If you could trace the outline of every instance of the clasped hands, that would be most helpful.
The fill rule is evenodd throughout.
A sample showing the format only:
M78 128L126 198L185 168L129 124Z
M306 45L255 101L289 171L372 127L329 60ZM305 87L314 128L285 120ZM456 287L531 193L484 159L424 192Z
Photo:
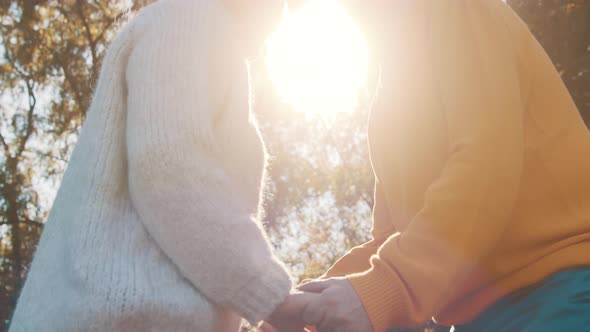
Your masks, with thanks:
M358 295L347 279L343 278L333 278L312 281L297 287L260 327L263 332L299 332L306 331L305 326L315 326L318 332L336 331L341 332L373 332L372 325Z

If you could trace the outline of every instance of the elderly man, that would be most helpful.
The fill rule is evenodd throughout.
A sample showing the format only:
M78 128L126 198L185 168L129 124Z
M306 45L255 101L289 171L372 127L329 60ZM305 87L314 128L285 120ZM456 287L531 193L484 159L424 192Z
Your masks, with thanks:
M300 318L320 331L381 332L390 328L419 326L434 317L441 324L456 326L456 331L525 331L586 330L590 321L590 142L590 135L550 59L523 23L506 4L499 0L393 1L351 1L346 2L352 14L363 27L381 66L381 89L369 118L369 138L372 164L376 178L372 241L353 249L334 264L322 278L302 285L299 290L318 293L320 297L308 303Z

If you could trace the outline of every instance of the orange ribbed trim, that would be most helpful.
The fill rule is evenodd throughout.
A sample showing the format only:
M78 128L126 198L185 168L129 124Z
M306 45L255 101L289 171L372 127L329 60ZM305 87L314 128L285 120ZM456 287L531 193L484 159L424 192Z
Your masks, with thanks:
M389 328L394 327L396 322L407 320L407 309L408 305L404 301L406 298L400 284L396 283L388 274L385 270L379 269L377 265L370 270L361 274L355 274L347 276L347 278L354 288L359 296L373 326L374 332L384 332Z

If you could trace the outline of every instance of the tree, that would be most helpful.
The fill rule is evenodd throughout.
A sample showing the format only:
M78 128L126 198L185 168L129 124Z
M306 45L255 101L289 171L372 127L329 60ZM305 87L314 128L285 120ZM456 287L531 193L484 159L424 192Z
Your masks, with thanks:
M581 114L585 120L587 125L590 125L590 2L585 0L535 0L508 0L508 2L527 24L533 33L548 53L562 77L576 103Z

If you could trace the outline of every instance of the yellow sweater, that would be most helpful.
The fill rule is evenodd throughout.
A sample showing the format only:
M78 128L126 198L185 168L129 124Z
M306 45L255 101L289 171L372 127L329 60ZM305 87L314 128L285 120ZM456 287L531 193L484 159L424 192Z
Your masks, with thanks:
M358 293L377 332L384 331L387 327L419 325L433 316L441 323L456 324L468 322L501 297L512 291L537 282L558 271L573 267L590 265L590 135L550 59L519 18L501 0L415 0L397 2L383 34L385 54L382 70L382 90L370 117L369 136L372 165L377 179L372 241L353 249L333 266L325 276L346 276Z

